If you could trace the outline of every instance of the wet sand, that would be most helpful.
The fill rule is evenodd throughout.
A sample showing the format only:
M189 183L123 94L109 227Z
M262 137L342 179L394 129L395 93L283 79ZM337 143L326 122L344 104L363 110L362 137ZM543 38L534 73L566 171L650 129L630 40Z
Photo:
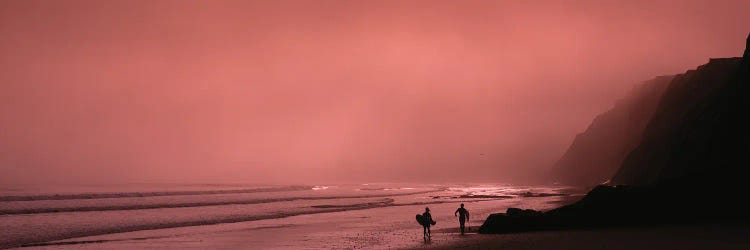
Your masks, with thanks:
M505 249L509 250L524 249L651 249L750 249L750 226L746 225L742 226L736 225L727 226L715 225L684 225L678 226L641 227L637 228L617 228L593 230L550 231L495 235L470 235L465 238L467 239L436 247L428 246L419 247L423 249Z

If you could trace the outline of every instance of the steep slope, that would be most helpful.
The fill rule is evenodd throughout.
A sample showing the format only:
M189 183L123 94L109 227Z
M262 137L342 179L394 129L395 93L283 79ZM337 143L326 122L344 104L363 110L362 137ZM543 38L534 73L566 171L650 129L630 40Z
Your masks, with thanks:
M678 77L670 86L655 116L646 129L642 143L627 157L621 168L613 178L613 182L617 184L644 185L683 183L699 183L712 186L733 186L743 182L748 178L747 158L750 154L750 139L748 117L750 110L748 104L750 81L748 77L748 47L743 58L711 59L709 63Z
M627 155L640 143L643 132L647 124L652 118L661 97L674 76L660 76L651 80L635 86L626 97L618 101L613 108L597 116L589 126L584 133L578 134L568 149L558 162L554 165L552 174L557 182L573 185L584 186L591 186L599 184L611 178L616 172Z
M626 158L621 168L611 180L620 186L598 186L576 203L543 213L509 209L508 213L491 215L480 228L480 233L498 233L537 230L602 227L626 225L648 225L668 223L748 223L750 219L747 215L750 205L744 200L750 188L746 183L750 169L746 160L750 153L750 118L750 35L746 42L746 49L742 58L711 59L707 64L678 76L671 82L657 108L653 118L646 127L641 143Z

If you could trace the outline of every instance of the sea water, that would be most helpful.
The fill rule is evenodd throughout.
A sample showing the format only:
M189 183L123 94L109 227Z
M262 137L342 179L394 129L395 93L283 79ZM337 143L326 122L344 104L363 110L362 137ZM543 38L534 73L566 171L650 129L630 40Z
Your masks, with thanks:
M557 186L518 186L499 184L483 184L461 185L441 184L367 183L340 185L262 185L220 184L183 185L173 184L146 184L83 186L20 186L0 188L0 248L24 246L67 247L85 243L96 249L113 240L146 241L165 247L183 248L185 242L154 240L172 237L179 238L198 238L210 228L210 232L256 229L252 234L239 234L240 241L230 247L238 247L262 244L267 247L282 246L296 248L293 242L301 236L293 238L292 243L267 240L267 236L293 231L295 226L309 241L297 243L309 246L312 237L312 247L331 248L327 239L332 231L357 235L359 230L398 233L394 227L409 227L416 224L414 214L423 212L423 207L432 206L440 211L433 210L433 217L450 220L452 208L463 202L474 212L472 220L480 220L488 214L513 206L538 209L550 209L578 190ZM351 238L336 246L347 248L362 244L389 243L382 239ZM205 237L209 241L220 241L221 237ZM327 227L331 223L347 229ZM216 245L200 245L200 249ZM133 245L118 245L128 249ZM319 223L324 226L310 226ZM350 220L354 216L361 219ZM267 235L255 239L259 235Z

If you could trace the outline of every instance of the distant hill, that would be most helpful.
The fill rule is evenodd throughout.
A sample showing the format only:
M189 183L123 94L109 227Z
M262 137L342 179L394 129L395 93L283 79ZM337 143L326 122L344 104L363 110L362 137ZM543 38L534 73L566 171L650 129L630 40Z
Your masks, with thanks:
M583 186L593 186L609 180L617 171L625 158L641 141L642 134L646 126L651 119L662 96L668 85L675 76L660 76L636 86L624 98L616 102L613 108L597 116L585 131L577 136L560 160L554 165L552 175L556 182L572 185Z

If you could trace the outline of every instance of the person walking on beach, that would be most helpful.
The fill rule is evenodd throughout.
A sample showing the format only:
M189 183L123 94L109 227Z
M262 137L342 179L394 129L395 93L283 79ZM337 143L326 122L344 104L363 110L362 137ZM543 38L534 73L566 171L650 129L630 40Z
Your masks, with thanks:
M435 224L435 222L433 221L431 216L429 207L425 207L425 211L422 215L422 219L424 223L422 224L423 228L424 238L426 239L431 238L430 226Z
M459 219L461 234L464 234L465 232L465 223L468 219L469 221L469 212L464 207L464 203L460 204L460 208L457 209L454 214L454 217L458 215L459 215Z

